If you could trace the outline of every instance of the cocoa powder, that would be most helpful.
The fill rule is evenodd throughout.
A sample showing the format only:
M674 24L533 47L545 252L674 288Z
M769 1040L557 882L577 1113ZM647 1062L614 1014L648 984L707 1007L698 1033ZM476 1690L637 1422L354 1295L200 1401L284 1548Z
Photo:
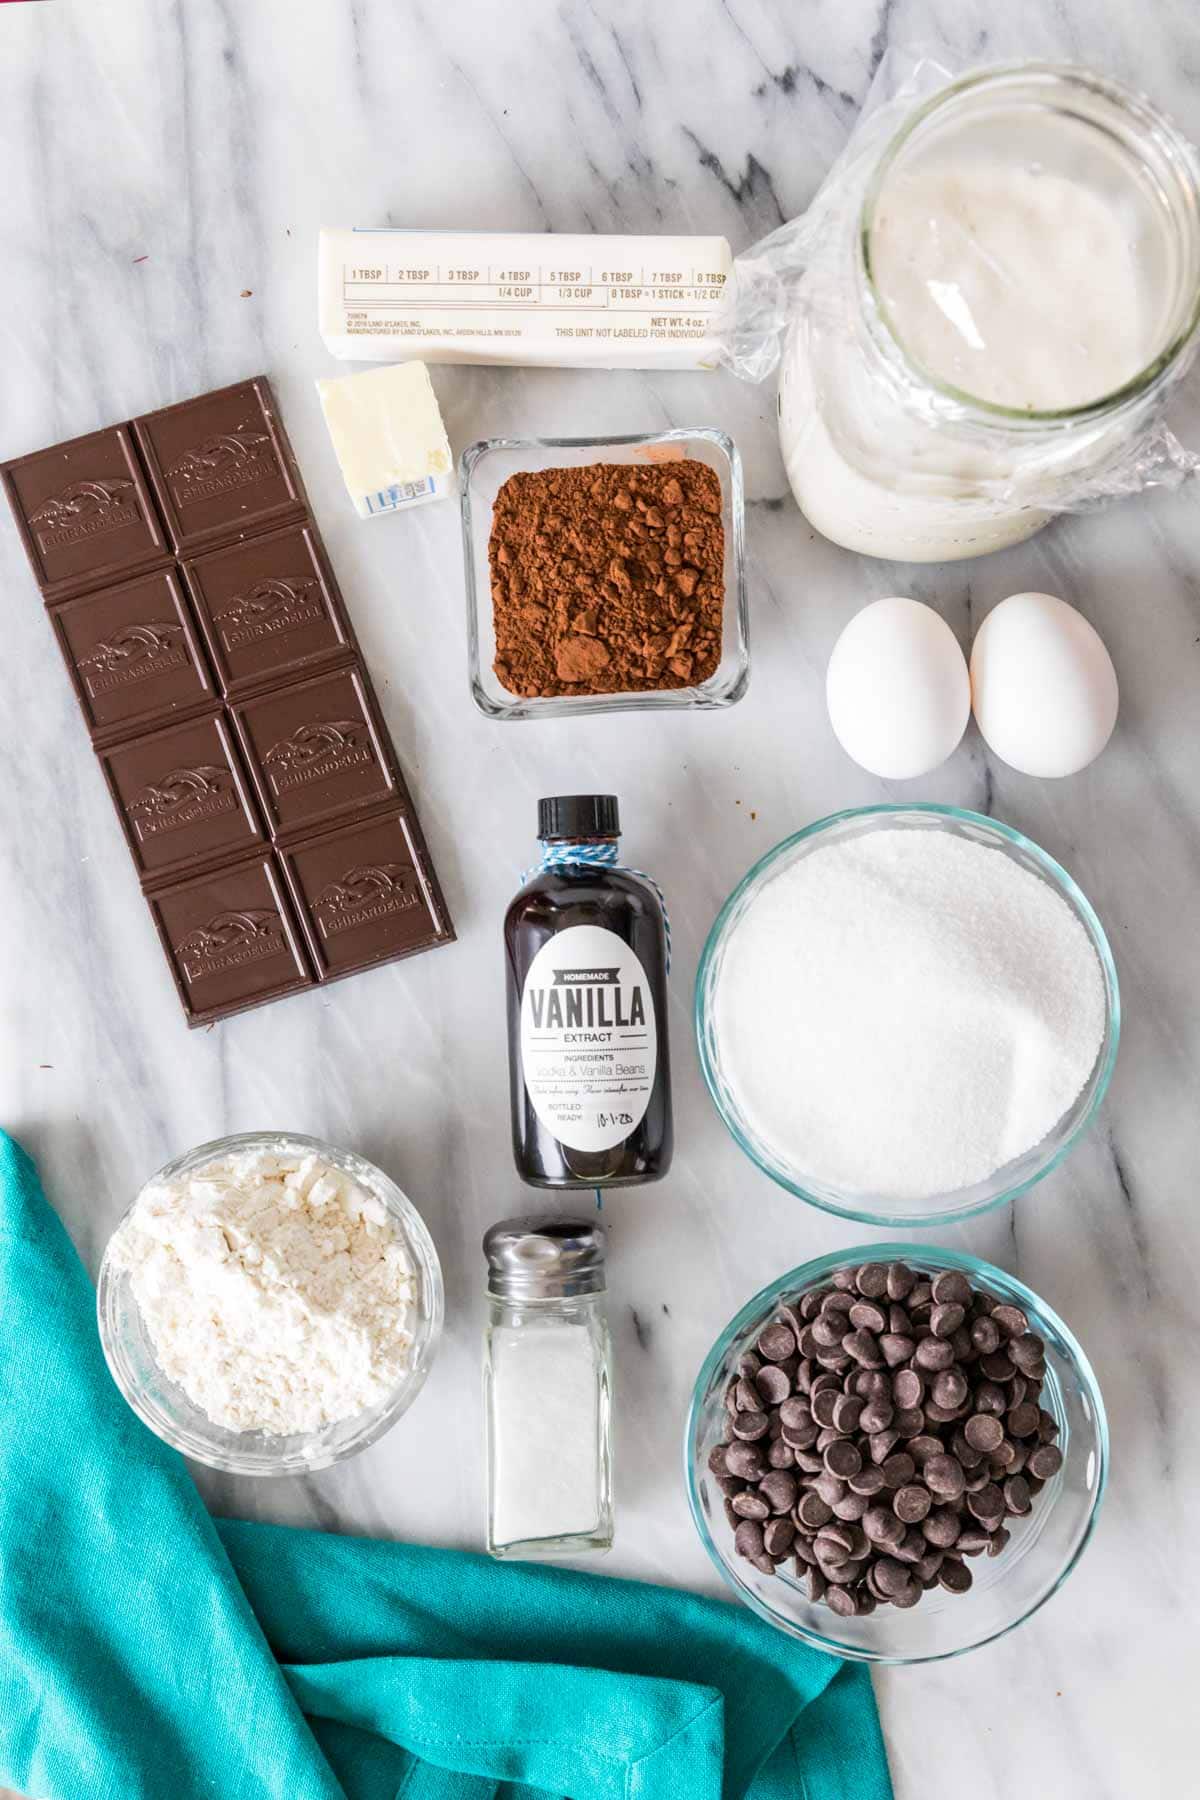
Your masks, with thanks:
M496 646L495 674L508 691L526 698L681 688L700 684L716 671L721 658L724 587L724 537L720 481L709 465L684 458L648 466L605 464L513 474L504 482L495 501L489 549Z

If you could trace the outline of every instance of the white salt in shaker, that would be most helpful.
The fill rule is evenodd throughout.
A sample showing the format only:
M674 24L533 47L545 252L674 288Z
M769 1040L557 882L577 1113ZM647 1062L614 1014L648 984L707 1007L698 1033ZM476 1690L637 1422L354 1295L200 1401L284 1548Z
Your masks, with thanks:
M605 1308L605 1238L599 1223L570 1218L526 1217L499 1222L486 1232L483 1245L488 1264L489 1317L483 1350L488 1462L488 1550L495 1557L551 1558L610 1548L613 1537L610 1425L611 1351Z

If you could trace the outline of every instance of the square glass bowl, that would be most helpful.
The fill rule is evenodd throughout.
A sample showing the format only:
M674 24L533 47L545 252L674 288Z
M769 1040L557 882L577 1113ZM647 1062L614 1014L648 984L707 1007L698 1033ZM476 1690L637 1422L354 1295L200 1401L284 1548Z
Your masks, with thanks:
M646 709L723 708L742 698L749 680L749 640L745 572L743 477L740 456L730 436L716 429L680 427L656 435L577 439L487 439L472 445L460 459L460 485L466 581L469 670L472 696L478 708L492 719L515 720ZM687 688L534 698L519 697L505 689L492 670L496 652L488 550L494 502L503 483L513 473L605 463L646 467L681 458L702 461L715 470L721 485L725 544L722 655L718 669L703 683Z

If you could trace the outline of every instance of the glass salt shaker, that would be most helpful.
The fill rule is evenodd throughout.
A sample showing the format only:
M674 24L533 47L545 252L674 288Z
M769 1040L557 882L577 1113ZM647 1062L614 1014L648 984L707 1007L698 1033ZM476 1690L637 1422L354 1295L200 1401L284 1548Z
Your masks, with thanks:
M539 1216L506 1220L490 1227L482 1242L488 1265L489 1316L483 1349L488 1478L487 1550L497 1558L553 1558L609 1549L613 1539L611 1444L611 1348L605 1308L605 1239L602 1227L595 1221Z

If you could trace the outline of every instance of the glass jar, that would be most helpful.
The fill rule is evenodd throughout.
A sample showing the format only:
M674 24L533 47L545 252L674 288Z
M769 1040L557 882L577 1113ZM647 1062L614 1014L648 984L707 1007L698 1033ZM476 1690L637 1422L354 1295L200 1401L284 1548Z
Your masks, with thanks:
M611 1429L611 1348L605 1308L604 1232L599 1224L577 1219L517 1218L492 1226L483 1239L488 1265L488 1318L483 1351L488 1484L487 1550L496 1558L549 1559L608 1549L613 1541Z
M1200 304L1200 175L1192 147L1147 100L1114 82L1073 68L1031 64L969 75L914 110L878 156L854 160L826 207L826 235L799 285L799 307L785 347L779 402L781 442L789 480L808 521L833 541L865 554L906 561L947 560L986 553L1032 536L1056 510L1145 485L1139 463L1164 403L1194 356Z

